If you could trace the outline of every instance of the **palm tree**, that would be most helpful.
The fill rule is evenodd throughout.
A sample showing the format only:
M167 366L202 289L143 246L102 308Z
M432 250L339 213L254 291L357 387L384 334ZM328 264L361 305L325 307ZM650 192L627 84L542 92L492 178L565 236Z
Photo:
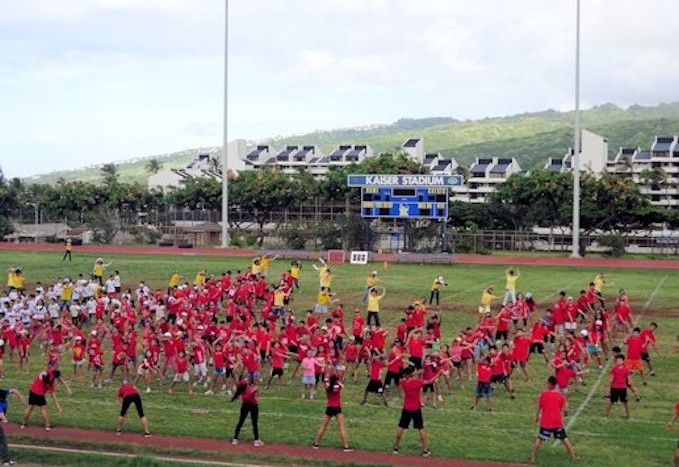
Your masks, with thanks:
M162 167L162 165L158 159L154 158L152 158L146 163L145 168L146 171L151 174L155 174L159 172Z

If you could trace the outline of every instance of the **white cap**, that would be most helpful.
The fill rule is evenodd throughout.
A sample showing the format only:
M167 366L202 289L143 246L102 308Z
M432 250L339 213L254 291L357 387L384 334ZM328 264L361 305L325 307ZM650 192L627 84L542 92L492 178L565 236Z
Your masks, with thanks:
M603 324L602 320L596 320L595 323L595 325L603 325Z
M580 334L584 337L588 336L588 331L586 329L582 329L584 330L581 330Z
M443 282L444 278L441 276L439 276L438 279L438 281Z
M374 269L371 273L371 275L378 275L378 272L375 270Z
M167 338L171 338L172 336L173 335L169 332L166 332L162 335Z

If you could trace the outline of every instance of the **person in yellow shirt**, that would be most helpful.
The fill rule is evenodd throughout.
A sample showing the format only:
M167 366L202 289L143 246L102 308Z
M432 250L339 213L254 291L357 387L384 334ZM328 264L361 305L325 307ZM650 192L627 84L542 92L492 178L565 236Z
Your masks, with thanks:
M319 281L321 284L321 288L322 286L323 278L326 273L328 269L328 265L327 264L322 258L318 258L318 260L321 264L321 266L320 267L315 264L311 265L319 274Z
M262 270L261 263L261 257L257 257L253 259L250 270L252 275L257 275L261 274Z
M61 297L60 296L61 302L61 306L70 307L73 295L74 285L69 278L66 278L62 286Z
M326 288L329 292L331 289L331 283L334 278L334 276L329 268L326 268L323 274L320 279L320 284L321 288Z
M266 277L268 273L268 270L270 266L270 263L275 260L278 259L278 255L273 257L272 258L269 254L265 254L261 256L260 263L260 267L261 269L260 274L262 277Z
M491 307L493 300L499 299L502 297L494 295L494 291L493 286L486 288L482 294L481 299L481 304L478 311L479 313L479 320L487 313L491 311Z
M380 326L379 312L380 310L379 302L386 294L386 289L383 289L382 294L378 295L378 292L376 288L372 288L370 291L367 302L367 318L366 323L369 327L371 323L374 319L376 325Z
M330 303L337 302L337 299L331 299L334 295L326 287L322 287L317 297L317 302L315 306L315 312L321 314L327 314Z
M506 283L505 292L502 304L505 305L508 303L516 303L516 283L520 277L520 273L518 268L509 268L505 271L506 279Z
M296 289L299 289L299 279L302 267L302 266L297 260L293 260L291 263L291 268L290 266L289 272L291 276L294 280L294 285Z
M194 285L198 286L202 286L205 285L207 273L205 269L200 269L197 273L194 279Z
M22 270L18 267L13 266L8 269L8 273L7 286L10 290L24 290L24 278Z
M596 292L602 293L603 291L604 286L607 285L607 284L604 273L600 273L595 276L595 277L593 281L594 287Z
M182 279L182 276L177 272L179 271L175 271L170 278L168 284L168 294L170 294L173 288L179 286L180 283Z
M273 312L278 316L283 317L285 312L285 302L286 294L281 284L275 288L273 296L274 300L273 307Z
M373 288L380 282L382 281L377 277L378 275L377 271L373 270L365 279L365 286L361 300L361 304L365 304L367 302L370 291Z
M97 258L94 265L93 270L93 275L95 279L99 282L99 285L103 287L104 283L103 282L103 276L105 272L106 267L110 266L111 262L105 264L102 258Z
M68 257L70 263L72 260L72 256L71 258L72 252L72 242L70 238L67 238L65 242L65 251L62 260L63 262Z
M431 291L430 295L429 304L433 306L433 300L436 299L436 305L439 306L440 298L440 291L442 287L448 285L442 276L439 276L432 281Z

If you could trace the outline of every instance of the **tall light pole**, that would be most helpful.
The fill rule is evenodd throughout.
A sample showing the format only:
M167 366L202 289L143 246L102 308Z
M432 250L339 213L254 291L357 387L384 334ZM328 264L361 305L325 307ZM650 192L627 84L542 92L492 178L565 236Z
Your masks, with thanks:
M580 14L580 0L576 0L576 51L575 74L575 104L574 127L574 144L572 161L573 183L573 207L572 230L572 257L580 257L579 250L580 208L580 147L581 143L580 116Z
M222 162L222 221L221 244L222 248L227 248L229 243L228 220L228 127L228 68L228 34L229 0L225 0L225 18L224 41L224 94L223 117L223 139Z

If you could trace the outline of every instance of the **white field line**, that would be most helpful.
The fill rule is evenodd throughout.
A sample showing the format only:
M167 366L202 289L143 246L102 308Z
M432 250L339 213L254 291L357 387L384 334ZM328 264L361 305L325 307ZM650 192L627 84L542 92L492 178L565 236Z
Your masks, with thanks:
M119 458L135 458L140 456L139 454L121 453L80 449L66 448L22 444L10 443L8 446L14 449L22 449L79 454L89 454L96 455ZM155 459L166 462L173 463L179 463L197 465L205 465L231 467L261 467L261 464L256 464L236 463L220 461L204 460L192 458L181 458L150 455Z
M612 363L610 359L601 372L597 380L586 397L580 405L567 425L565 430L569 430L575 423L582 412L587 406L603 381L604 376L608 374L608 371ZM636 319L635 324L639 322L640 318L643 316L658 292L668 277L666 274L660 281L649 297Z

